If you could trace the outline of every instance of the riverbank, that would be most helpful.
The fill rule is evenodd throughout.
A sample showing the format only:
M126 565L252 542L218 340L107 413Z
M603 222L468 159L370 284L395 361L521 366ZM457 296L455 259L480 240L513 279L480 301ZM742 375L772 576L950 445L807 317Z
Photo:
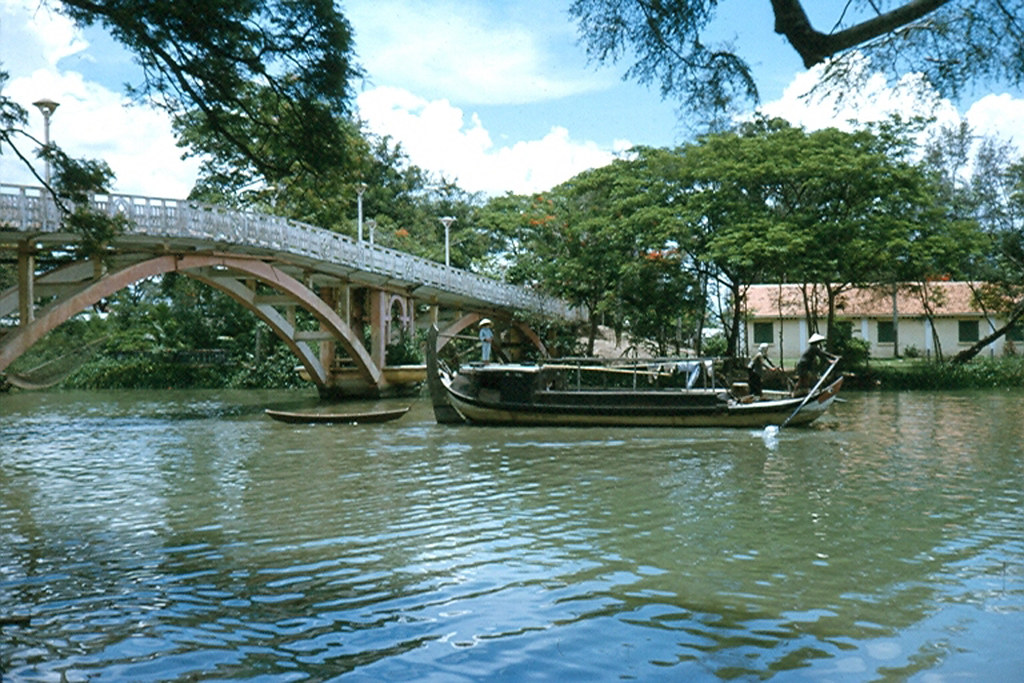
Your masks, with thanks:
M845 387L856 389L909 390L1007 389L1024 387L1024 356L1005 356L998 358L977 358L965 364L957 364L918 359L871 360L866 368L855 371Z
M295 371L295 360L289 353L283 351L257 365L184 363L149 357L116 358L104 356L92 359L55 385L54 389L155 389L169 387L207 389L242 388L267 389L293 389L307 386ZM977 358L965 364L955 364L924 359L872 359L865 366L846 370L845 390L940 390L1024 388L1024 356L1004 356L996 358ZM766 374L765 383L766 388L784 389L792 375L790 371ZM622 355L620 348L611 353L607 348L601 348L605 357Z

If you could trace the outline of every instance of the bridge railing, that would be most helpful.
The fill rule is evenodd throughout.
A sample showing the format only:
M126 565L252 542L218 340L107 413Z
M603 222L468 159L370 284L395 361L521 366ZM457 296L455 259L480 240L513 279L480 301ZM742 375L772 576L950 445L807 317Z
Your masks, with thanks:
M427 286L502 307L532 311L565 318L577 318L579 313L563 301L520 286L501 282L396 250L355 240L347 236L294 220L259 213L231 210L189 201L122 194L97 194L91 201L94 208L109 215L122 215L132 222L127 235L174 239L186 239L209 243L211 247L224 244L299 256L327 263L341 264L369 273ZM55 202L41 188L0 183L0 224L27 233L58 233L61 229Z

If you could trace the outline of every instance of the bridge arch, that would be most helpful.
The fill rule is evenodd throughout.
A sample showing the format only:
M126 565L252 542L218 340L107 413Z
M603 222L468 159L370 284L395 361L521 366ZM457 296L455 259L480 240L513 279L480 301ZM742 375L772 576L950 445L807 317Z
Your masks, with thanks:
M319 388L327 388L329 377L316 355L292 324L269 304L260 302L255 292L233 274L239 273L254 278L287 296L312 314L320 323L323 329L349 353L363 379L372 386L380 387L383 381L382 371L374 364L366 350L353 334L346 322L309 288L283 271L259 259L214 255L165 255L134 263L91 280L65 294L37 313L34 320L0 342L0 373L47 333L76 314L125 287L147 278L170 272L179 272L220 290L251 311L270 326L295 354Z
M463 315L444 330L439 332L436 350L439 351L452 339L468 328L475 326L479 321L486 317L498 317L493 315L489 316L478 312L474 312ZM518 330L541 352L542 356L547 357L548 353L546 346L536 332L524 322L517 320L501 319L510 326Z

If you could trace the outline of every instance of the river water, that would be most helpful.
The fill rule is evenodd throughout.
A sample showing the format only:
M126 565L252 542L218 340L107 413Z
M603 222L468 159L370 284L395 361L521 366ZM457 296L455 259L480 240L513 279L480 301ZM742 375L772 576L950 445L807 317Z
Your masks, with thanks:
M784 429L774 438L753 430L495 428L438 426L424 397L399 422L375 425L286 425L264 418L262 408L305 409L316 403L307 392L163 392L0 394L0 618L30 617L29 624L0 626L0 669L4 681L171 680L239 679L393 681L567 680L996 681L1024 680L1024 393L853 393L811 428Z

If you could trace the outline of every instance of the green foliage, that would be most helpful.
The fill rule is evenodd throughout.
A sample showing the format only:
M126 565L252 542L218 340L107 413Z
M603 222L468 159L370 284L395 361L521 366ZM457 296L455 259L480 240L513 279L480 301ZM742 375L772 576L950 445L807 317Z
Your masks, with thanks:
M726 355L728 344L726 335L718 333L706 339L703 344L703 355L712 356L722 356Z
M201 388L218 388L224 386L222 370L213 367L191 366L167 361L157 356L140 355L134 358L105 356L84 365L64 381L61 386L65 388L82 389L152 389L190 387Z
M225 386L232 388L294 388L307 387L308 383L301 379L296 369L297 362L293 353L282 343L278 342L273 345L272 352L262 359L258 359L248 356L236 372L227 378Z
M899 362L873 363L869 375L879 388L890 390L944 390L967 389L1018 389L1024 385L1024 357L1013 356L1000 358L977 358L968 363L935 362L920 360Z
M423 348L425 337L425 331L414 334L410 334L403 329L400 337L396 342L386 345L386 364L390 366L420 364L424 363Z
M879 72L894 82L907 73L919 73L943 94L955 97L969 84L1000 82L1018 86L1024 82L1024 53L1020 49L1020 17L1024 15L1022 0L951 0L947 2L837 3L813 13L822 21L820 29L812 25L802 5L798 0L770 0L776 34L782 34L808 67L825 63L824 87L840 96L857 88L868 77ZM578 21L581 37L591 58L606 64L624 58L633 60L625 75L642 83L658 83L664 96L675 97L713 127L728 121L731 113L749 108L759 97L750 64L759 61L755 46L738 45L720 37L734 34L717 15L718 0L573 0L569 13ZM759 0L767 10L769 0Z
M209 0L166 3L127 3L116 0L93 2L63 0L57 7L82 25L101 25L131 52L143 69L143 80L129 89L136 98L157 103L173 115L187 115L193 124L232 147L262 176L285 177L296 164L314 173L345 163L347 148L335 120L349 111L352 79L360 73L352 61L353 39L351 27L332 3L315 0L272 0L256 3L237 0ZM274 147L291 154L267 154L265 147L272 140Z
M842 357L836 369L843 371L857 372L866 368L870 357L871 344L868 340L853 336L851 327L847 325L837 325L833 335L829 339L829 352Z

